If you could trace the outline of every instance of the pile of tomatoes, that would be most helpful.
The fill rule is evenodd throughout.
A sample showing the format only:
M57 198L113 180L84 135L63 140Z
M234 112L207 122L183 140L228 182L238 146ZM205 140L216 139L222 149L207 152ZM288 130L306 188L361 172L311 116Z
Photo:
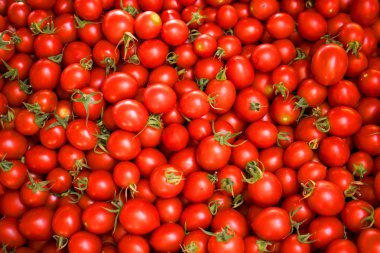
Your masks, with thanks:
M378 0L20 0L0 0L0 241L2 252L137 253L244 253L265 252L298 253L320 252L333 253L380 253L380 73L380 24Z

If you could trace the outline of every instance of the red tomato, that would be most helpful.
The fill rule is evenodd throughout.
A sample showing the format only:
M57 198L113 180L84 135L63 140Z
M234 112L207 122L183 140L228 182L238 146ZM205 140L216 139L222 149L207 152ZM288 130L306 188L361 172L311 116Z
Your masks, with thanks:
M332 85L341 81L346 72L348 65L348 57L346 53L343 48L335 44L328 44L320 47L312 57L311 67L314 78L320 83L327 86Z

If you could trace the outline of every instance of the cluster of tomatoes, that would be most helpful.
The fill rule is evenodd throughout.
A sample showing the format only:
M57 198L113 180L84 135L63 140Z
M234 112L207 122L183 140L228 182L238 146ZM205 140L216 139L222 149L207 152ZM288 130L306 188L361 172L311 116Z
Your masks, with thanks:
M87 0L0 0L0 216L0 242L3 252L28 253L40 252L99 253L165 253L243 253L266 252L297 253L321 252L334 253L380 253L380 86L380 24L378 0Z

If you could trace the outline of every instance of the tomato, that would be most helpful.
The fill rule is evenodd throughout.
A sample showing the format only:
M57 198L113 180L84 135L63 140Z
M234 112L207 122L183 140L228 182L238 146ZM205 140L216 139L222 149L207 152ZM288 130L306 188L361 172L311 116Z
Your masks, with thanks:
M364 176L368 176L373 171L374 163L372 158L368 153L360 151L357 152L353 153L352 153L349 160L347 164L347 168L353 173L353 175L361 178Z
M167 223L157 228L152 234L149 242L152 247L157 251L163 251L174 252L180 250L182 241L185 236L185 232L181 226L177 224L173 223Z
M151 172L149 180L150 180L150 187L156 196L163 198L171 198L177 196L182 190L184 186L183 174L180 168L177 168L171 165L164 165L157 167Z
M310 41L315 41L319 39L324 35L326 34L327 30L327 23L323 16L317 12L310 10L303 12L299 14L297 21L298 25L298 31L302 37Z
M251 15L260 20L266 20L271 16L277 12L279 8L279 4L277 1L271 0L260 0L252 2L251 1L249 8Z
M67 205L60 206L55 212L52 221L52 228L55 235L60 236L66 238L68 238L75 233L80 230L81 226L81 210L77 205L71 204L65 204Z
M252 177L253 181L247 181L248 185L248 189L249 197L252 199L253 203L262 207L268 207L277 204L281 198L282 194L282 187L281 183L277 177L273 173L265 171L266 172L255 172L255 176Z
M41 90L34 93L29 97L28 102L30 104L35 104L35 103L39 104L41 111L41 112L50 113L54 111L56 109L57 105L57 96L53 91L49 90Z
M175 56L174 56L176 64L180 67L183 68L189 68L193 66L196 62L198 58L193 49L193 45L189 43L185 43L187 44L183 44L175 48L173 52L174 52ZM170 59L170 57L167 58Z
M356 133L360 129L362 121L360 114L356 110L349 107L341 106L333 108L328 112L327 117L329 121L330 127L330 133L336 136L341 137L347 137Z
M176 95L174 91L169 87L165 85L159 84L155 84L153 85L149 85L144 92L144 104L150 112L157 114L164 113L166 113L173 109L174 106L176 101Z
M202 231L198 229L198 230L193 231L186 234L184 239L183 241L183 245L184 249L192 249L194 246L194 244L197 248L199 253L206 253L207 251L207 243L209 239L209 235L206 234Z
M0 196L0 213L6 217L19 218L27 211L27 207L21 202L20 194L19 191L14 190L16 191L7 190L9 191L5 191L5 193ZM7 208L4 207L6 206Z
M118 248L119 252L123 253L136 252L145 253L149 253L150 251L149 245L145 238L141 237L142 236L130 235L125 235L118 243Z
M379 155L380 140L379 131L379 126L378 126L370 124L362 127L356 134L354 138L356 147L362 151L369 153L371 155Z
M268 111L268 101L266 97L259 92L252 88L245 88L237 94L234 106L235 111L238 115L240 117L245 121L251 122L256 121L264 117L264 116Z
M102 29L103 33L107 40L114 44L116 44L122 41L126 43L124 36L129 33L132 34L134 33L134 24L135 22L132 15L125 11L116 9L117 10L112 10L108 12L104 15L102 25ZM124 47L128 47L131 45L125 44Z
M182 194L184 198L191 202L201 202L205 201L211 197L212 196L215 189L215 185L214 184L216 179L211 175L203 171L196 171L187 176L185 183Z
M216 57L211 57L207 58L202 58L196 62L195 66L194 67L194 74L197 79L205 78L210 80L215 78L217 74L223 66L223 63Z
M189 139L189 135L187 129L182 125L177 123L173 123L164 128L161 140L164 147L171 151L178 151L183 149L187 146Z
M48 58L48 57L57 55L61 53L63 46L63 45L58 35L54 34L40 34L39 36L38 34L34 40L34 49L35 55L39 58Z
M284 209L276 207L269 207L264 209L256 216L251 224L251 227L256 234L256 235L265 240L276 241L282 240L284 238L291 232L291 225L289 215ZM266 228L271 227L270 231Z
M271 119L272 119L276 122L281 125L290 125L297 121L301 113L301 109L299 108L304 108L308 106L303 98L296 97L290 94L289 94L285 100L281 95L277 95L273 100L270 106L270 111Z
M299 168L297 175L298 181L299 183L304 184L311 180L315 182L316 181L322 180L326 179L327 167L322 164L318 162L307 162Z
M279 52L275 46L274 45L265 43L258 46L254 49L251 57L251 61L252 63L254 68L260 71L265 72L269 72L275 69L281 62L281 57Z
M302 197L301 195L295 194L284 199L284 200L281 206L284 209L289 213L295 213L292 217L292 219L296 222L302 222L301 227L305 227L307 225L312 221L316 214L312 211L307 203L307 200Z
M184 116L188 118L193 119L199 118L206 114L210 109L209 98L205 93L199 90L195 90L197 91L192 91L183 95L180 100L179 103L179 110Z
M50 208L46 207L38 207L28 210L22 217L19 224L19 228L21 233L29 240L41 241L50 239L52 235L52 230L51 225L53 216L53 212Z
M360 97L360 93L357 86L353 83L347 80L343 80L329 87L327 92L327 96L329 104L334 107L339 106L345 106L354 107L358 104Z
M182 208L183 210L182 204L180 199L176 197L172 198L161 198L156 200L155 205L159 213L160 219L161 222L166 223L174 223L178 222L182 213Z
M46 89L50 89L51 90L55 88L58 84L60 78L61 70L60 66L56 63L47 59L40 59L34 63L30 69L29 75L30 83L30 84L35 91Z
M88 178L87 188L86 191L90 198L95 201L104 201L111 200L114 198L116 191L116 186L113 180L111 173L107 171L100 170L98 171L91 172Z
M66 134L67 138L71 145L72 145L76 148L82 150L89 150L93 149L96 145L98 140L97 139L96 135L100 133L100 131L97 125L92 121L87 121L84 119L77 119L69 123L66 129Z
M156 68L165 63L166 57L169 52L169 48L168 47L165 43L160 40L158 40L152 39L154 40L147 40L142 43L141 44L138 48L137 50L137 54L143 66L151 69Z
M370 213L373 208L368 202L360 200L353 200L348 203L347 203L342 211L341 216L342 216L342 220L346 228L353 232L357 233L361 231L366 228L370 222L370 221L365 218L369 217L371 215Z
M337 167L342 166L348 161L350 154L350 150L348 144L342 139L338 137L333 136L325 138L321 142L319 148L319 157L324 164L331 167Z
M371 97L377 97L380 95L378 90L379 90L380 71L378 71L374 69L369 69L363 72L362 72L359 78L358 85L359 90L365 95Z
M336 185L328 181L323 180L319 180L311 185L311 188L307 188L310 192L305 192L305 197L307 198L307 202L312 210L318 214L328 216L332 216L337 214L343 210L345 204L343 191Z
M219 232L210 237L207 244L207 248L209 253L225 252L226 253L243 253L244 251L244 242L243 237L242 237L234 232L231 228L225 227L223 227L221 232ZM222 239L217 239L217 238L221 238Z
M295 26L295 22L291 15L290 15L286 13L277 13L273 15L267 20L266 26L267 32L273 37L277 39L283 39L287 38L293 33Z
M357 2L353 1L350 8L350 15L353 20L354 21L362 25L367 26L373 24L376 20L378 16L379 9L379 5L378 1L370 0L364 0L366 1Z
M326 249L326 253L340 252L355 253L358 251L357 247L352 241L345 239L336 239L330 243Z
M114 227L114 222L116 217L115 213L108 211L113 209L113 205L109 203L103 202L96 202L86 207L87 208L83 211L82 218L82 222L86 230L94 234L103 234L111 231Z
M118 63L120 59L120 53L118 49L111 43L107 40L99 40L95 45L92 50L93 59L96 64L103 68L106 68L106 75L108 75L110 69L115 70Z
M261 121L255 121L247 127L246 132L245 132L249 140L258 148L267 148L272 146L276 143L277 139L277 129L275 125L269 122Z
M102 242L100 238L93 234L85 231L81 231L74 233L70 238L68 244L68 251L69 253L73 252L77 252L79 251L85 253L101 253L102 249Z
M337 239L343 238L344 234L344 227L340 220L335 217L318 217L311 222L309 226L308 230L311 235L310 240L313 240L312 245L319 249L323 249L327 247L329 243Z
M0 220L0 233L1 241L5 246L6 244L6 248L15 248L19 247L24 244L26 242L24 237L20 232L18 228L18 223L16 219L14 218L6 217Z
M180 218L180 224L187 227L185 228L189 231L194 231L198 229L199 228L207 229L211 224L212 218L213 218L208 206L206 204L202 203L198 203L194 204L191 204L186 207L183 211Z
M144 128L149 116L147 111L143 105L139 102L135 100L131 100L127 99L128 100L123 100L119 102L112 108L113 114L114 119L117 126L126 131L137 132L141 131Z
M228 226L230 228L234 231L234 233L242 237L246 236L248 232L248 226L247 222L242 214L241 214L237 211L231 208L224 208L226 209L219 210L212 221L211 228L212 226L212 231L216 232L220 230L220 228Z
M18 189L26 182L27 178L27 168L24 164L17 160L12 160L8 161L4 160L0 163L1 170L0 171L0 182L1 184L9 189L14 189L12 190Z
M300 241L298 238L298 235L292 234L294 235L291 235L282 241L280 245L280 251L283 252L306 253L311 251L311 247L309 243Z
M103 111L105 104L102 93L95 88L87 87L80 90L74 90L71 96L72 105L74 113L81 118L85 118L87 120L91 120L93 121L99 119Z
M31 173L43 174L47 173L53 169L57 166L57 153L53 150L46 148L45 147L40 145L37 145L32 147L26 152L25 157L25 163Z
M253 68L249 60L244 57L238 55L232 57L227 61L226 66L226 73L227 79L231 81L237 89L242 89L250 86L254 80L255 76L255 73Z
M346 53L343 48L335 44L327 44L320 47L315 53L312 58L311 67L314 78L320 83L327 86L334 84L340 81L343 77L347 69L348 65L348 57Z
M76 13L82 18L90 21L95 20L99 18L102 12L102 4L101 0L89 0L91 1L76 0L74 3L74 8Z
M145 200L141 199L132 199L127 201L121 209L119 218L121 223L126 230L131 233L139 235L147 234L157 228L160 224L160 220L158 212L156 208L152 204Z

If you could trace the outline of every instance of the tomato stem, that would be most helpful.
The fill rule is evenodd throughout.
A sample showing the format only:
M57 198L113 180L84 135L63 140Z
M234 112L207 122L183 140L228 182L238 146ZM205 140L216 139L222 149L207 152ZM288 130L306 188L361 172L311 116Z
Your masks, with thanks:
M13 166L13 162L12 162L5 160L5 156L4 156L0 163L0 169L4 172L9 172Z
M221 200L215 200L211 201L208 203L208 207L211 214L214 216L216 215L220 206L222 205Z
M176 64L179 56L176 54L174 53L176 52L169 52L166 57L166 61L170 64L172 65Z
M7 78L9 80L15 80L16 78L19 79L19 75L18 70L17 68L13 68L8 64L7 63L7 62L2 59L3 65L6 67L7 71L8 72L6 72L0 76L0 78Z

